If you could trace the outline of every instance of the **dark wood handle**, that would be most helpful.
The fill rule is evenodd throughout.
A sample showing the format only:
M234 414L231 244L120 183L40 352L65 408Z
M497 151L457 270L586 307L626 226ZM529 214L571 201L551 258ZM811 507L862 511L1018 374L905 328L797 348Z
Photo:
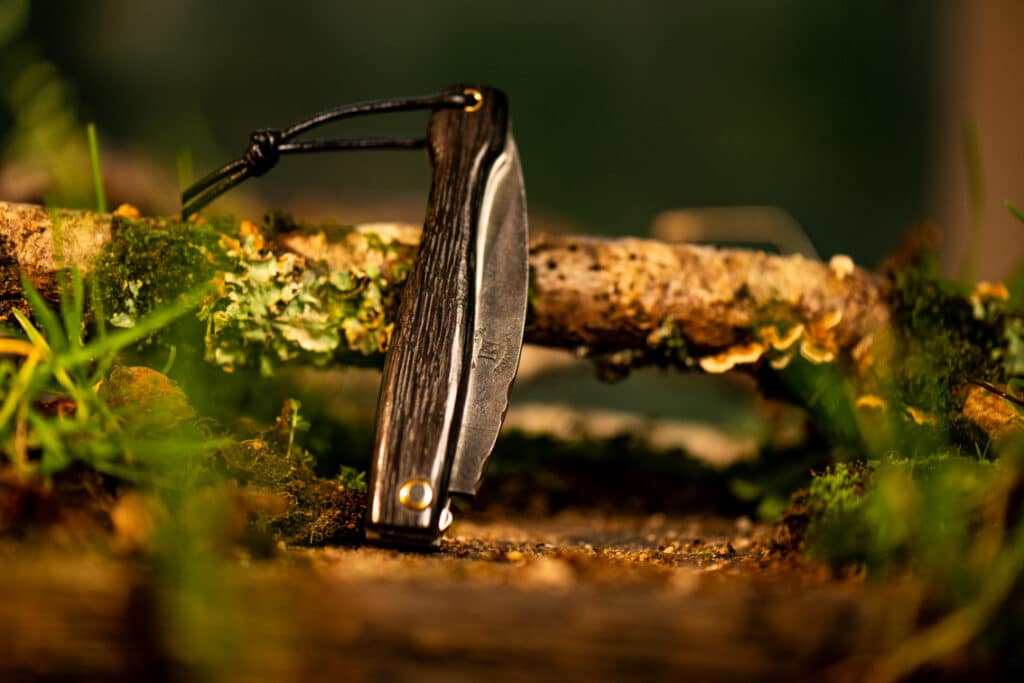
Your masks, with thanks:
M458 92L471 87L483 96L477 110L447 109L434 111L428 128L428 149L434 171L424 228L416 261L406 283L385 364L377 412L374 453L371 469L368 535L386 540L418 543L436 538L441 513L446 504L447 479L460 426L465 377L472 339L474 240L489 171L503 149L509 125L507 98L501 91L486 87L456 86Z

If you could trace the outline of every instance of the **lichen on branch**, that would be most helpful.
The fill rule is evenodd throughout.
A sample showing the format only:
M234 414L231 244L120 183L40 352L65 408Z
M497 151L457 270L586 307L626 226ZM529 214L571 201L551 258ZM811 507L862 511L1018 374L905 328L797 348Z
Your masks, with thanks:
M243 347L265 359L328 362L330 355L379 354L386 349L394 306L418 246L419 230L405 225L300 226L275 216L261 229L246 221L177 222L169 219L125 218L62 210L58 222L42 207L0 203L0 240L23 243L26 231L39 248L17 251L0 281L0 298L18 306L21 274L26 274L47 297L55 299L57 273L67 264L94 271L103 288L107 317L122 323L208 278L219 286L202 310L212 323L212 355L226 365L263 362L241 353ZM826 361L849 353L887 319L883 280L840 259L826 265L801 258L637 239L608 239L538 234L530 242L531 291L527 341L604 356L620 352L633 363L659 361L713 372L798 353ZM66 261L58 264L46 242L89 243L90 249L65 249ZM219 347L221 333L238 338ZM268 354L257 350L261 344L273 347Z
M891 421L962 433L961 415L991 437L1019 426L1019 411L1001 399L1000 410L968 415L970 407L989 404L978 399L976 379L1004 387L1021 373L1020 308L995 289L954 290L929 284L935 278L889 277L862 270L841 254L824 263L800 257L632 238L610 239L571 235L533 234L529 245L530 289L526 342L568 349L593 358L604 376L613 379L640 365L652 363L718 373L741 370L796 385L796 398L858 438ZM0 262L0 319L21 306L20 277L25 274L51 302L58 296L58 273L72 265L89 272L102 293L103 315L113 324L130 325L134 317L166 304L205 282L212 286L197 314L206 326L205 356L227 370L249 365L269 374L281 363L379 363L387 349L398 300L418 246L419 230L407 225L308 226L271 214L262 226L226 219L181 222L169 219L131 218L0 203L0 244L11 245Z
M299 361L321 367L334 362L345 351L369 357L379 356L389 345L398 290L407 275L409 261L390 241L375 232L356 229L346 231L342 239L352 252L362 252L361 260L336 269L291 251L275 252L267 248L266 238L255 224L243 220L238 238L224 234L218 242L227 266L215 276L215 293L207 297L198 316L207 323L206 345L207 359L226 369L257 363L262 373L269 376L280 362Z

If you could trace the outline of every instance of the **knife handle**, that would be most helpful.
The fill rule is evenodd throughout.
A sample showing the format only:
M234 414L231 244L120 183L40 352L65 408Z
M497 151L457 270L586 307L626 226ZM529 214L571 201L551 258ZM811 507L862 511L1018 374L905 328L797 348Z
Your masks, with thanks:
M448 480L464 407L466 378L472 345L475 238L489 172L502 152L509 129L508 101L503 91L486 87L456 86L452 89L475 96L475 102L463 109L440 109L431 114L426 147L434 170L425 221L417 257L405 284L385 364L377 410L374 450L371 466L367 531L368 538L418 545L438 539L448 503Z

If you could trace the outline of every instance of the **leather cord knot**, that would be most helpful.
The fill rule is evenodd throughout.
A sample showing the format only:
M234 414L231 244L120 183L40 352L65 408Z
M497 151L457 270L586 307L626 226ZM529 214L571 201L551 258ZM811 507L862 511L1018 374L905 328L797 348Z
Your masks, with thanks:
M277 164L282 154L348 150L385 149L422 149L427 141L421 138L364 138L329 140L288 141L311 129L333 121L362 115L426 109L459 108L467 106L469 99L465 92L448 91L419 97L372 101L348 105L322 112L310 118L283 129L259 129L250 136L249 146L241 157L204 176L182 192L182 215L188 216L198 211L222 194L249 178L264 175Z
M281 142L281 131L277 129L261 129L254 132L250 138L250 144L244 156L246 163L251 170L253 176L260 176L266 173L274 167L280 158L279 146Z

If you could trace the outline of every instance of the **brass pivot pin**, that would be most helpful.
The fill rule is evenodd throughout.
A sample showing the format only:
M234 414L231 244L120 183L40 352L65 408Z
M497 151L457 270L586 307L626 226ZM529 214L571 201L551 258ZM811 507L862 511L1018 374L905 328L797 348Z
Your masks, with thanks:
M483 105L483 96L480 91L472 88L467 88L462 93L473 101L464 107L464 111L469 112L474 112L479 110Z
M424 479L415 478L407 481L402 485L399 491L398 496L400 503L407 508L416 511L422 511L429 507L434 497L433 490L429 482Z

